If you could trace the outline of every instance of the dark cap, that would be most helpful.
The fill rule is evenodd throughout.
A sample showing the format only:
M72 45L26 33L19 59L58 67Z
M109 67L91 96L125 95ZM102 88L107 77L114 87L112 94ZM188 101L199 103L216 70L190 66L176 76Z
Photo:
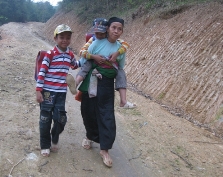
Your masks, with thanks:
M110 24L114 22L118 22L121 23L124 27L124 20L120 18L116 17L111 17L108 21L108 26L112 25Z

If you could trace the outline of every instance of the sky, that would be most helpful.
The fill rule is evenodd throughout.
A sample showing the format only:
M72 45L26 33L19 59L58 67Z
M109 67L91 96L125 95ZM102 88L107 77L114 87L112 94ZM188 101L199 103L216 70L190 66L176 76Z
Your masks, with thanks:
M56 6L58 4L56 3L63 0L31 0L34 2L38 2L42 1L43 2L48 1L52 6Z

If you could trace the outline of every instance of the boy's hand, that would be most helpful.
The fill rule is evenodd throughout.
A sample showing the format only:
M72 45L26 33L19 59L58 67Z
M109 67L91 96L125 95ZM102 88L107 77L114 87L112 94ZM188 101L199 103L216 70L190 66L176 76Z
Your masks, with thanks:
M36 91L36 101L39 103L43 102L44 100L41 92L40 91Z
M80 64L80 62L75 60L75 59L71 61L71 66L70 66L72 70L74 70L80 67L81 67Z
M80 67L79 65L79 61L74 61L76 62L71 64L74 64L69 67L73 70L74 70Z
M119 56L119 52L118 51L114 53L109 56L110 59L108 60L111 62L115 62L118 56Z
M95 60L97 63L101 64L105 62L105 60L103 56L97 55L91 55L91 58Z

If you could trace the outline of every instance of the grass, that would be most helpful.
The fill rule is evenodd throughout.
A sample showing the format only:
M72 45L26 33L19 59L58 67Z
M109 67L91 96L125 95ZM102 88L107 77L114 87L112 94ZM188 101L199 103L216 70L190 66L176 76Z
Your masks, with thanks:
M136 108L132 109L127 109L119 108L118 111L123 114L134 116L142 116L141 112Z
M167 93L163 92L158 95L158 99L160 100L164 98L166 94Z
M219 120L223 118L223 106L222 104L217 112L216 116L215 117L216 120Z

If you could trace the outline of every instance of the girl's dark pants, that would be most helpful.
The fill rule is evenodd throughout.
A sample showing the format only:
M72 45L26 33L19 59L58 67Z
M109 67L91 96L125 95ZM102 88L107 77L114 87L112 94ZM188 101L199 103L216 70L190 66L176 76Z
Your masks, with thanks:
M51 146L51 140L53 144L57 144L59 140L59 135L64 129L67 119L65 108L66 93L62 92L55 92L44 90L43 89L42 93L44 101L40 104L40 119L39 123L40 135L40 145L41 149L49 149ZM53 126L51 130L52 119L53 121Z
M81 112L86 131L86 134L87 138L95 142L100 143L100 146L101 150L106 150L111 149L115 139L116 135L116 127L114 111L114 79L108 78L104 76L103 75L102 80L98 80L97 95L96 97L90 98L89 99L88 93L83 93L82 97L81 108Z

